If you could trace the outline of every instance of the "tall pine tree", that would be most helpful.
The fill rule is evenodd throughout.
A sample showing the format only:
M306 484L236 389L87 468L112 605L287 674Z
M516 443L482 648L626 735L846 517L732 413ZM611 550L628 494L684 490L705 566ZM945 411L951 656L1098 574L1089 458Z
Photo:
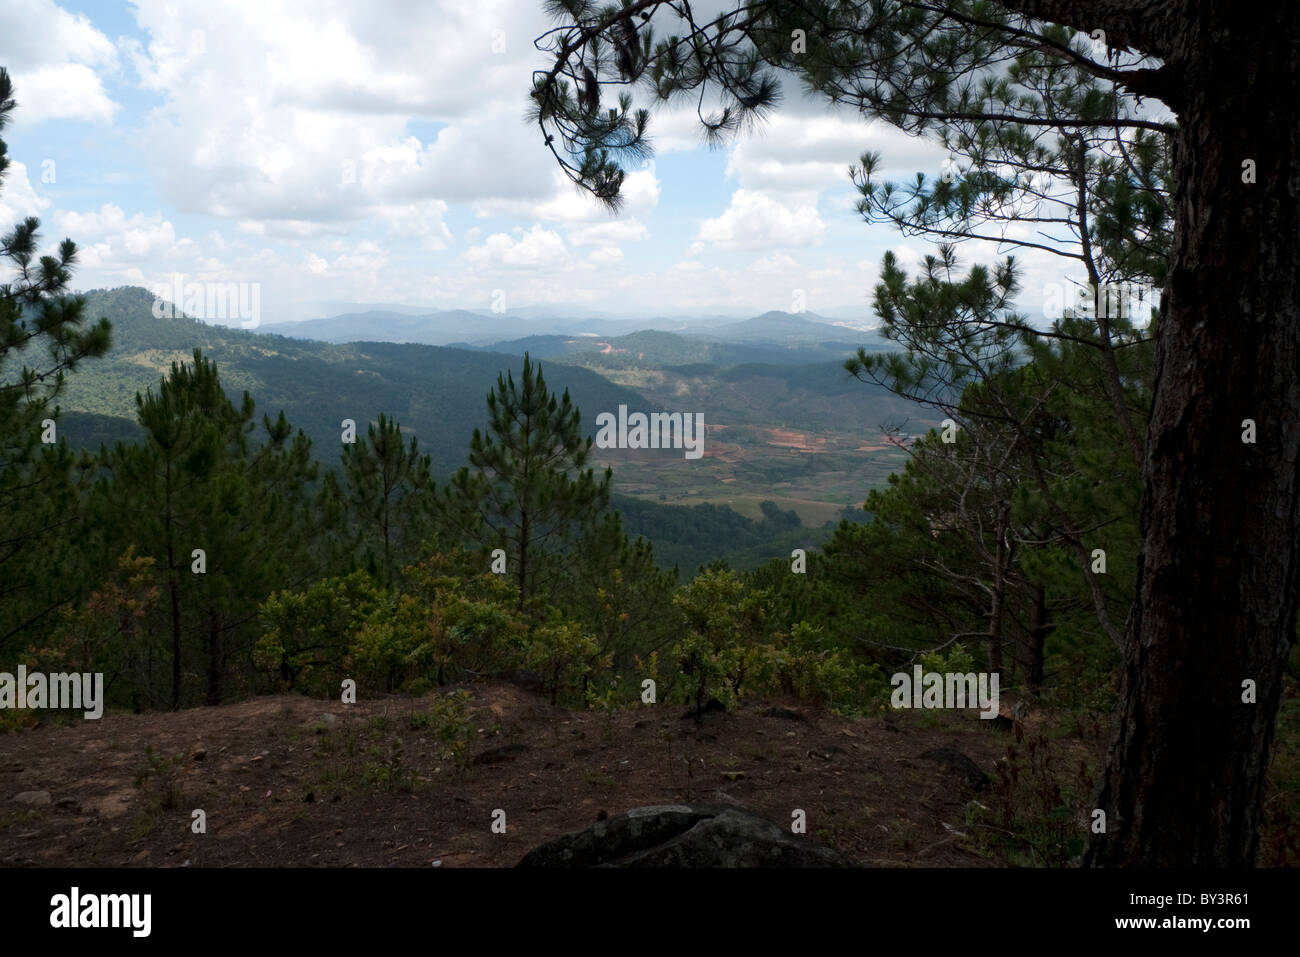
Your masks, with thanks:
M0 286L0 657L34 635L52 611L76 598L81 587L70 552L84 525L74 474L74 458L57 436L57 399L68 373L84 360L101 356L110 348L110 327L106 319L87 323L84 298L67 292L78 249L70 239L64 239L54 254L39 254L39 220L30 216L0 237L0 257L12 272ZM8 124L17 105L8 71L0 67L0 132ZM0 139L0 182L9 166L6 144Z
M612 472L608 468L599 479L587 465L592 439L582 434L580 414L566 390L558 399L547 387L541 368L526 354L518 383L510 372L498 377L496 388L488 394L489 426L486 434L476 429L472 437L468 466L461 469L439 499L444 528L455 540L505 550L508 573L518 585L520 608L555 579L557 558L591 528L608 504Z
M343 457L344 492L359 553L367 569L386 584L391 584L402 567L418 559L419 546L431 532L435 489L431 473L430 456L419 454L417 439L413 436L408 443L397 420L381 413L377 422L370 425L364 441L344 446Z

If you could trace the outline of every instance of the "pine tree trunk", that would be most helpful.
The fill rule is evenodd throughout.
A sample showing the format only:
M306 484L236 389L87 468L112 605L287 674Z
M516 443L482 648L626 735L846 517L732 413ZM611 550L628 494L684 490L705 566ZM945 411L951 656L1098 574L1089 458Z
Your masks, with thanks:
M1030 626L1030 643L1028 659L1028 686L1034 697L1039 695L1044 677L1044 655L1046 639L1053 629L1046 603L1046 591L1044 586L1040 584L1033 587L1034 595Z
M172 657L172 673L171 710L180 710L180 691L182 675L181 650L181 616L179 591L173 534L172 491L172 465L170 456L166 460L165 527L166 550L169 578L168 583L171 617Z
M1295 109L1300 102L1300 5L1279 3L1257 13L1225 0L1186 3L1167 60L1179 73L1181 96L1174 202L1177 224L1158 337L1155 400L1147 440L1137 605L1127 636L1118 728L1096 805L1107 814L1107 833L1092 838L1084 863L1096 866L1249 866L1255 858L1267 767L1290 637L1295 627L1297 566L1300 548L1300 295L1300 136ZM1244 419L1255 422L1257 443L1242 443ZM1243 183L1243 162L1254 160L1257 182ZM1255 685L1255 703L1243 703L1244 682Z
M215 613L209 612L209 623L208 649L209 655L207 681L207 703L214 706L221 705L223 660L220 621Z
M989 649L988 654L988 668L990 673L1001 675L1003 670L1003 626L1007 577L1006 572L1009 561L1008 549L1005 544L1007 510L1003 507L1000 511L995 526L993 585L988 630Z

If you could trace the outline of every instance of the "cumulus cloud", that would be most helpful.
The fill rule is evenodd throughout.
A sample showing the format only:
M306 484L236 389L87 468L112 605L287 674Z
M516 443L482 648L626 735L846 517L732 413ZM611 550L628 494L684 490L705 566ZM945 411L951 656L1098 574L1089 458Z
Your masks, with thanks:
M87 268L114 271L120 271L133 265L146 265L164 262L191 254L197 248L191 239L178 239L173 224L158 214L149 215L136 213L128 217L119 206L107 202L99 210L86 213L60 212L55 215L54 221L60 233L73 237L81 249L81 264Z
M519 230L519 237L515 238L505 233L497 233L489 236L482 244L470 248L464 256L467 261L475 266L492 265L515 267L534 267L557 268L568 264L570 254L559 234L538 224L525 231Z
M807 202L788 202L764 193L739 188L732 196L729 207L720 217L703 221L698 232L698 241L693 248L697 252L705 244L712 244L727 249L759 249L806 246L819 242L826 228L814 205Z
M552 164L534 129L523 122L521 79L535 62L523 40L546 26L542 10L500 0L468 5L449 0L413 6L391 2L321 6L309 0L288 0L284 3L171 4L160 0L139 0L136 20L150 38L130 51L141 84L164 98L147 123L147 138L170 146L153 154L157 181L167 199L186 211L264 223L266 234L311 233L295 224L356 223L408 204L465 202L491 198L542 200L550 190ZM410 134L411 120L443 124L429 143Z
M51 200L37 194L29 179L27 166L21 162L12 160L0 183L0 230L7 230L15 223L30 216L41 216L52 204Z
M119 107L104 89L102 75L117 68L117 52L113 43L84 16L70 13L49 0L10 0L0 6L0 36L5 37L5 63L13 80L22 122L31 124L54 119L75 119L110 122Z

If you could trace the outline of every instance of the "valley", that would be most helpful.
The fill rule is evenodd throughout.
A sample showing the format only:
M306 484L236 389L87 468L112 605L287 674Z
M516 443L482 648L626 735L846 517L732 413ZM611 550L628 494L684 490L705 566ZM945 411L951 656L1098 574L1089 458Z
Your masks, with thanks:
M144 289L128 287L88 293L88 310L114 323L114 345L107 356L81 367L62 397L61 434L75 447L90 449L139 436L134 397L157 384L175 362L189 361L196 347L216 361L232 396L247 390L257 402L256 419L282 411L313 440L313 455L325 465L336 465L342 419L354 418L362 428L382 411L399 419L403 432L417 439L440 481L463 465L471 434L487 426L485 395L500 374L518 367L525 351L542 360L548 383L558 391L569 390L591 435L601 412L674 410L704 416L704 454L694 460L673 449L592 448L591 464L614 471L613 491L631 532L651 539L662 562L689 570L720 557L747 568L798 547L817 547L843 517L861 518L865 494L902 466L906 454L886 438L887 431L922 432L936 423L916 414L921 410L877 385L854 380L842 367L858 339L881 349L893 346L874 334L777 312L742 322L687 329L625 331L625 321L613 325L614 336L543 334L486 344L451 346L414 341L328 342L270 334L265 329L307 332L345 328L341 323L301 323L247 330L155 315L152 296ZM404 316L350 326L394 339L444 338L440 328L520 331L530 325L550 329L545 320L510 320L457 312L440 318ZM712 508L691 513L693 523L739 519L740 539L771 540L770 548L751 552L736 546L736 534L684 542L673 510L700 504ZM777 535L765 525L765 502L798 518ZM643 504L629 512L629 499Z

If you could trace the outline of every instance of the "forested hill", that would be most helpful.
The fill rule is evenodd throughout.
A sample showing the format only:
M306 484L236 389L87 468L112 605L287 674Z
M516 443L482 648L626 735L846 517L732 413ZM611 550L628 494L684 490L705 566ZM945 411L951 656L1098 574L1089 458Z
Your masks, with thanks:
M413 344L377 343L331 344L305 341L180 318L156 318L153 313L154 295L139 286L88 292L87 315L108 318L113 324L113 347L106 357L84 363L69 380L60 401L64 412L86 412L135 420L135 394L156 386L174 361L190 360L196 346L219 365L223 385L236 396L246 389L256 402L258 417L284 410L291 424L312 436L316 457L331 463L337 459L341 419L353 418L361 430L382 411L396 417L431 456L435 474L449 472L463 465L472 430L487 423L485 396L503 371L518 366L517 356ZM589 369L555 363L545 367L548 384L556 393L567 389L583 413L584 426L593 430L597 411L616 409L621 402L635 408L658 408L633 390L614 384ZM81 417L65 421L65 435L74 446L92 444L71 430L92 430L97 437L134 431L124 422L120 431L104 420Z

